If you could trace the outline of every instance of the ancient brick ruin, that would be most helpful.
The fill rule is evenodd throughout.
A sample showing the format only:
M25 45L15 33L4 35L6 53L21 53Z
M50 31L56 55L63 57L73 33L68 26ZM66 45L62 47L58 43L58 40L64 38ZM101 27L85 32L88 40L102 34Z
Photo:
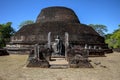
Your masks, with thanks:
M85 67L90 67L90 64L84 65L89 62L86 58L90 55L100 55L98 56L104 55L105 52L109 50L107 44L105 44L104 39L104 38L97 33L93 28L87 25L80 23L77 16L76 15L73 10L70 9L65 7L49 7L42 9L42 10L38 16L36 22L33 24L26 25L21 28L15 35L11 37L11 41L10 42L6 47L9 53L18 53L20 54L31 53L32 48L33 50L33 55L32 57L33 62L37 59L38 60L37 64L41 63L40 60L44 61L46 66L42 65L42 66L47 67L49 67L49 65L48 61L51 60L48 58L54 57L58 57L62 56L65 57L71 67L81 67L81 66ZM39 48L37 48L37 51L39 52L35 52L35 44L38 44ZM43 55L42 60L40 57L42 56L35 56L37 55ZM51 50L47 52L45 52L48 50ZM48 55L49 56L44 56L44 55ZM43 47L43 48L40 47L44 46ZM84 64L84 61L86 63ZM82 63L83 61L83 64L80 63ZM47 50L45 51L43 50ZM39 66L41 66L40 64Z

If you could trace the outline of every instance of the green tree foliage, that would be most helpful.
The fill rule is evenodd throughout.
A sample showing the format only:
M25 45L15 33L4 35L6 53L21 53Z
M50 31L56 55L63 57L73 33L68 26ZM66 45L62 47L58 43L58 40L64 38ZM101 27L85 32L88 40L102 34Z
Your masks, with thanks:
M13 23L9 22L5 24L0 24L0 47L4 47L6 44L6 42L9 42L10 38L15 32L13 28L12 29L11 24Z
M118 26L120 27L120 23Z
M107 33L107 26L100 24L89 24L89 26L90 26L97 32L102 36L106 35L105 34L106 31Z
M29 24L33 24L35 22L31 20L27 20L22 22L21 22L19 26L20 29L22 27Z
M113 34L108 34L107 33L106 38L105 42L109 44L107 45L111 48L120 48L120 28L119 28L112 33Z

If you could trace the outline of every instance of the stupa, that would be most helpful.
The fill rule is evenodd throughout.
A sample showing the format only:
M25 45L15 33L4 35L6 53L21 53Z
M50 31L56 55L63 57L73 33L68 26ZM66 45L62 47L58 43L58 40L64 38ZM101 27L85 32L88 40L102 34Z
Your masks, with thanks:
M103 56L104 54L104 52L109 49L108 48L107 44L105 44L104 39L104 37L100 36L93 28L87 25L81 23L78 18L74 11L71 9L64 7L49 7L42 9L36 20L37 21L33 24L26 25L21 28L21 29L16 32L14 36L11 37L11 41L10 42L6 47L8 52L11 53L18 53L22 54L29 53L32 48L33 48L35 44L43 45L47 45L48 47L57 48L55 49L54 50L55 54L59 53L62 55L66 55L64 54L68 51L66 50L68 46L73 48L77 46L80 46L76 48L83 49L89 49L89 53L91 51L93 51L95 55L96 53L97 52L101 51ZM61 47L56 45L60 42L61 42L62 49L60 49ZM100 51L96 51L97 50L98 50ZM93 54L88 54L91 55Z
M51 66L52 66L49 61L51 60L51 57L64 57L66 61L67 60L69 67L77 68L80 67L84 67L88 68L92 67L90 63L89 64L88 56L93 55L104 56L104 53L109 51L108 45L104 42L104 37L100 36L93 28L87 25L81 23L78 18L74 11L72 9L64 7L58 7L50 7L42 9L40 13L37 18L35 23L23 26L20 30L16 32L14 36L12 36L9 44L7 44L6 48L9 53L13 53L22 54L29 53L29 59L28 57L29 62L27 66L28 67L43 67L47 68Z

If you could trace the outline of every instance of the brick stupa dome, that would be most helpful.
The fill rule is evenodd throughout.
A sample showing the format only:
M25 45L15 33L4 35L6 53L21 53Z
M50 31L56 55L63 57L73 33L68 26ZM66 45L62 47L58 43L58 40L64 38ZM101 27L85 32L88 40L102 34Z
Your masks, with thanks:
M74 23L80 23L80 22L77 17L73 10L65 7L50 7L42 9L40 13L37 18L36 22L38 23L41 22L39 23L48 22L61 21L71 23L71 22Z
M40 43L47 42L48 39L47 38L49 32L51 32L51 40L54 41L55 37L55 36L59 35L64 41L65 32L68 32L70 37L69 36L69 41L71 41L75 42L73 41L77 42L75 41L82 43L99 43L104 42L103 36L102 38L92 27L91 27L84 24L81 24L73 10L70 9L65 7L50 7L42 9L36 20L37 21L33 24L23 26L15 35L14 37L24 36L25 38L24 42L29 43L27 42L32 43ZM31 31L32 29L32 33ZM91 37L93 38L90 38Z
M80 23L77 16L76 15L73 10L70 9L65 7L50 7L42 9L36 20L37 21L33 24L26 25L22 27L19 31L17 31L15 35L11 37L10 45L10 49L8 46L8 50L11 51L16 49L21 50L25 49L26 50L31 49L36 43L43 44L47 44L48 40L48 34L51 33L50 38L51 43L54 43L56 36L59 35L63 42L64 44L65 42L65 33L68 33L69 37L69 43L73 45L76 44L80 45L82 47L86 46L84 45L86 44L93 47L95 46L99 46L104 49L108 46L107 45L106 43L105 45L104 38L97 33L93 28L87 25ZM17 48L14 48L15 47Z

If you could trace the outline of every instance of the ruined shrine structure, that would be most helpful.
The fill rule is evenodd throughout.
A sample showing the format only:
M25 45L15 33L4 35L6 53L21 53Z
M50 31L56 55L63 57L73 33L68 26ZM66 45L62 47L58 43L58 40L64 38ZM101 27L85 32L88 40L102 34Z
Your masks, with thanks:
M104 55L104 53L108 51L108 45L104 42L104 38L97 33L93 28L87 25L83 24L79 21L77 16L74 12L74 11L68 8L64 7L50 7L42 9L36 20L37 21L33 24L26 25L22 27L19 31L17 31L15 35L11 37L11 41L10 42L6 47L8 52L11 53L18 53L20 54L31 53L32 48L34 53L36 53L37 57L33 54L32 55L33 57L41 59L39 55L42 54L43 58L45 53L49 55L49 57L63 56L71 63L75 61L71 61L72 59L76 60L73 58L81 58L81 55L84 56L85 58L86 54L87 54L87 56L92 55ZM39 49L36 50L39 52L35 52L36 48L35 50L35 45L39 45ZM48 53L43 51L47 50L46 51L48 50ZM49 65L47 62L46 63L49 67ZM78 56L76 57L77 54ZM83 53L87 53L85 54ZM78 55L79 53L80 55ZM44 60L46 60L45 58ZM41 48L42 47L44 48Z

